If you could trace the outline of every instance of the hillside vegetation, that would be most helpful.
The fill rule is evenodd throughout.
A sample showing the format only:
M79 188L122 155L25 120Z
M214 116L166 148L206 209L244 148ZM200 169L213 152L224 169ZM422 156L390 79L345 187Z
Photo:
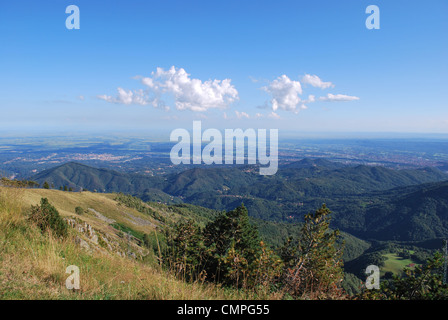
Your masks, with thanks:
M431 249L439 244L431 242L387 243L369 243L330 228L330 212L326 206L304 216L304 224L290 225L276 222L258 221L249 218L247 210L243 205L225 213L187 204L169 205L143 202L139 199L122 193L108 194L29 188L0 187L0 299L248 299L394 299L422 297L428 299L447 298L447 287L441 283L441 256L436 254L431 260ZM374 264L384 268L382 274L387 280L381 282L382 290L373 292L362 289L359 278L363 280L365 265ZM66 289L67 267L79 267L81 285L79 290ZM277 234L284 243L273 246L265 243L262 238L273 239L272 234ZM418 261L412 269L400 271L400 267ZM423 287L415 287L416 283L424 283ZM397 273L393 278L391 271Z
M219 212L187 204L169 206L155 203L144 203L140 199L124 194L103 194L87 192L72 192L47 189L0 187L0 299L256 299L321 298L344 299L348 297L340 286L343 279L342 258L344 246L337 242L340 233L331 230L332 237L326 239L330 210L323 208L307 218L310 225L293 232L287 247L274 251L262 240L257 227L253 225L244 205L228 212ZM72 291L65 289L66 269L73 266L79 267L82 285L80 290ZM300 283L288 276L298 268L300 263L302 272L306 271L310 276L303 274ZM337 278L328 277L327 267L334 271ZM298 237L304 237L298 244L290 241Z
M162 269L148 248L142 245L138 238L126 234L111 225L115 223L125 227L132 232L147 234L156 232L162 223L134 209L122 205L114 200L115 194L96 194L88 192L74 193L41 189L21 189L0 187L0 300L7 299L255 299L250 293L243 293L233 290L224 290L210 283L188 282L180 281L170 273ZM66 219L69 225L69 237L59 238L50 230L43 232L29 220L30 207L38 205L43 197L57 208L62 218ZM72 291L66 289L65 282L69 276L66 272L66 268L72 265L79 266L81 289ZM159 209L160 214L166 215L166 222L175 221L181 217L178 213L164 211ZM86 210L80 215L75 213L75 207L81 207Z

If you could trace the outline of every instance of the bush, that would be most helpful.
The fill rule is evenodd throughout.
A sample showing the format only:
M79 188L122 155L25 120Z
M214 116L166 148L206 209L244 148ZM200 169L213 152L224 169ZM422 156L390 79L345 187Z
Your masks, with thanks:
M42 198L40 206L31 206L31 211L30 220L34 222L41 229L42 233L51 229L57 236L62 237L66 237L68 234L68 225L60 215L56 208L49 203L47 198Z
M84 209L82 207L78 206L75 208L75 213L79 215L82 215L84 213Z

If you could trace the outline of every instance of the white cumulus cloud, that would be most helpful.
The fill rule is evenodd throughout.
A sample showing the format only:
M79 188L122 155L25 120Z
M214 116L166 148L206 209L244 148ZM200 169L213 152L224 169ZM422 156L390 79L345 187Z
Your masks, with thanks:
M314 87L320 88L322 89L326 89L334 86L332 82L325 82L320 79L317 75L313 75L305 74L305 75L302 79L302 83L304 84L308 84Z
M296 111L297 107L301 102L301 98L298 96L302 94L302 89L301 85L299 81L294 81L285 75L282 75L264 87L261 88L272 96L271 102L273 111L277 111L279 109L290 111Z
M154 92L156 95L169 94L174 97L175 107L180 110L205 111L214 108L225 108L230 104L238 100L238 92L232 84L230 79L218 80L211 80L203 81L199 79L191 78L189 74L182 68L176 69L173 65L168 71L157 67L157 71L152 73L150 77L146 77L142 78L142 83L148 87L150 91Z
M238 92L232 84L230 79L218 80L217 79L204 81L193 78L182 68L176 68L173 66L168 70L159 68L148 77L134 77L141 80L142 84L146 86L146 90L127 91L118 87L118 95L114 97L103 95L97 97L110 103L150 105L167 109L170 108L165 105L164 97L169 96L173 98L176 109L181 110L204 111L215 108L225 108L235 101L239 99Z
M342 94L332 94L330 93L326 95L328 96L322 97L320 97L319 100L324 101L336 102L338 101L342 102L347 101L352 101L359 100L360 98L355 96L351 96Z

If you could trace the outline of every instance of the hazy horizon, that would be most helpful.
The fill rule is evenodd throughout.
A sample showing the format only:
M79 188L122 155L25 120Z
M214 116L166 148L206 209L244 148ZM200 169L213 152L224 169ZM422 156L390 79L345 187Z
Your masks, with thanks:
M64 129L66 130L49 128L46 131L39 128L29 129L24 131L19 128L15 130L9 130L4 128L0 128L0 139L15 138L43 138L58 137L77 138L84 137L91 140L112 137L117 138L156 139L156 141L169 141L172 129L107 129L101 130L92 128L90 129L85 128L76 130ZM420 140L443 140L448 139L448 133L426 132L373 132L363 131L365 132L347 131L315 131L283 130L279 129L279 141L308 139L325 140L331 140L344 139L348 140L355 139L373 139L398 140L403 139ZM240 128L244 130L251 128L242 126L239 127L235 126L229 129L235 129ZM185 129L191 133L192 127L185 126ZM202 128L202 132L209 127ZM219 130L224 133L224 128Z

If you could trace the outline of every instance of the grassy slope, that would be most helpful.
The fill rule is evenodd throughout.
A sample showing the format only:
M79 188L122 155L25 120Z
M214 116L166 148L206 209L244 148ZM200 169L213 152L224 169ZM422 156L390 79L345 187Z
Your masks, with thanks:
M416 264L416 262L415 262L410 259L405 259L400 257L395 253L389 253L384 255L386 258L385 264L381 269L381 274L383 275L387 272L391 272L395 274L396 275L400 275L403 273L403 269L409 265L412 264Z
M124 211L136 217L142 218L156 224L155 221L133 209L123 207L113 200L114 194L105 194L86 192L65 192L56 190L36 189L26 189L22 198L23 204L28 206L38 204L42 197L49 199L50 203L56 207L61 215L66 217L73 216L80 217L75 214L75 209L78 205L84 209L92 208L108 218L124 224L129 224L133 229L148 233L154 229L149 226L140 226L131 223L129 217L122 212ZM82 216L82 219L89 223L93 224L101 229L105 229L107 225L92 214L89 213Z
M119 256L106 250L97 250L85 251L74 241L79 235L75 229L70 229L70 235L66 240L54 239L50 233L43 234L27 220L27 211L32 204L38 204L42 197L47 197L50 203L54 205L63 217L75 217L89 224L112 239L120 241L116 230L89 212L78 217L74 212L75 207L92 208L109 218L143 232L149 232L155 228L152 224L138 226L129 221L123 211L157 225L154 220L136 211L119 205L110 194L97 194L88 192L76 193L39 189L17 189L0 187L0 299L236 299L273 298L264 296L255 296L251 294L222 289L213 285L197 283L188 284L178 280L159 268L157 265ZM64 272L69 265L77 265L80 269L80 277L81 289L75 292L65 289L65 281L69 275ZM177 218L171 213L172 220Z

